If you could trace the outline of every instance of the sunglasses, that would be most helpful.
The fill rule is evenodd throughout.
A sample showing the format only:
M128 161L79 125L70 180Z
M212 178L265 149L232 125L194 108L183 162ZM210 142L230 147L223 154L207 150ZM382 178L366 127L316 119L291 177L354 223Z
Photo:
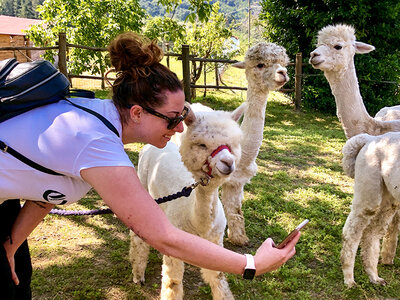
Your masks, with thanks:
M173 118L168 117L164 115L149 107L145 106L141 106L145 111L153 115L166 120L168 121L167 129L172 129L174 128L181 122L186 118L190 110L188 107L184 106L184 108L180 116Z

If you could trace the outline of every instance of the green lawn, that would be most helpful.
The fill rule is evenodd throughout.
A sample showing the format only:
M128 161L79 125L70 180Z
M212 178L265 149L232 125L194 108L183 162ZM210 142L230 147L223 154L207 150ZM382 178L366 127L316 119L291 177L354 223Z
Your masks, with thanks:
M243 281L240 276L227 274L235 299L400 299L400 249L393 266L379 266L379 274L389 283L385 288L371 284L362 268L359 256L357 256L355 270L356 288L348 289L344 286L339 257L341 248L341 230L349 212L353 189L353 180L344 175L341 165L341 149L346 141L337 117L308 111L295 112L291 100L279 93L272 93L267 105L264 139L257 161L258 173L246 187L243 207L246 223L246 228L250 241L246 247L237 247L225 242L226 247L242 253L254 252L264 239L271 237L278 242L294 227L307 217L311 221L304 230L294 258L277 271L258 277L253 281ZM128 255L129 232L113 215L68 217L48 215L31 236L30 242L34 271L32 284L34 299L158 299L161 280L161 255L153 249L146 273L146 282L144 286L133 285ZM211 299L210 288L202 283L197 268L188 266L185 276L185 299ZM200 101L215 108L232 110L243 101L244 93L209 93L207 98ZM92 192L78 203L63 209L93 209L103 205L96 193ZM136 164L141 145L128 145L127 150Z

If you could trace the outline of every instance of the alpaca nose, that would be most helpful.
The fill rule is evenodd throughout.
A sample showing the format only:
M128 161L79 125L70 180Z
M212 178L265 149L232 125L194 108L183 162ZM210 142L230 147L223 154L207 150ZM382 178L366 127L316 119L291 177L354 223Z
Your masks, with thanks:
M281 70L277 72L279 75L283 76L287 75L285 74L287 73L282 70Z
M235 163L233 159L227 157L217 162L216 167L219 171L221 173L225 175L228 175L232 173L235 169Z
M314 51L310 53L310 57L311 59L320 55L320 54Z
M287 69L284 67L279 67L276 71L275 80L280 83L287 82L289 79L287 75Z

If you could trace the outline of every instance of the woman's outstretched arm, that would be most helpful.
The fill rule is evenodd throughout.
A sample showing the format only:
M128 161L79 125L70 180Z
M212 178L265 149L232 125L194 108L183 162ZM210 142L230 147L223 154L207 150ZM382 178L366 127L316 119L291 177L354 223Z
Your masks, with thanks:
M182 260L188 263L204 268L237 274L242 274L247 261L244 255L228 250L200 237L185 232L173 226L162 210L141 184L133 167L95 167L80 171L82 176L98 193L119 219L123 222L147 243L162 253ZM300 233L284 249L275 249L272 239L267 239L256 252L255 259L257 275L277 269L295 254L295 245L299 239Z

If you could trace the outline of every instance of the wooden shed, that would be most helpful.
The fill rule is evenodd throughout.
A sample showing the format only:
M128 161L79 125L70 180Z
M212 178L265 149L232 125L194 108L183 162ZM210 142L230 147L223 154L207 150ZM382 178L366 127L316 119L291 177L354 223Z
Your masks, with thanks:
M27 39L24 30L27 30L32 25L42 22L42 20L23 18L0 15L0 47L29 47L33 46L33 43ZM39 59L40 55L39 51L21 50L14 51L6 50L0 50L0 60L15 57L18 61L23 62Z

